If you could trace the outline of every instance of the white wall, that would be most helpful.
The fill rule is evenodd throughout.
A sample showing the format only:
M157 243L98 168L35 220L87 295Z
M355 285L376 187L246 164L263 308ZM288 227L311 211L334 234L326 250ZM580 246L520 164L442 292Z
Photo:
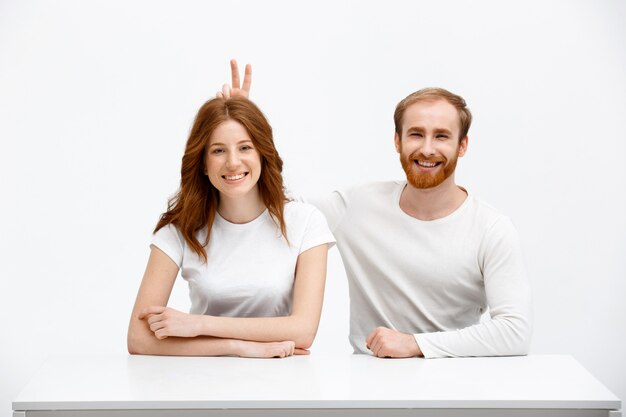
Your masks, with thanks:
M533 286L536 318L532 353L570 353L618 396L626 399L626 303L626 213L624 156L626 149L626 4L621 1L440 1L354 1L278 2L32 1L0 0L0 233L0 415L10 416L10 401L48 355L67 353L124 353L127 321L147 257L151 229L177 186L180 157L195 110L229 78L228 58L254 63L253 99L261 106L275 128L277 146L286 162L285 175L290 188L309 195L354 183L403 177L392 143L394 105L408 93L425 86L442 86L465 96L475 116L468 155L459 163L458 182L511 216L519 229ZM314 353L347 352L347 286L336 249L331 258L324 316ZM173 297L174 305L186 308L186 288L179 282Z

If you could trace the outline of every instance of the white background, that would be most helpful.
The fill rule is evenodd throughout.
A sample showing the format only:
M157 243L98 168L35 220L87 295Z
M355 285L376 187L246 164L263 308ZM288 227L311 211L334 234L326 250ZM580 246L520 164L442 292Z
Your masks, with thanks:
M571 354L620 398L626 398L626 216L624 153L626 149L626 2L620 1L404 1L239 2L0 1L0 220L0 416L10 416L11 400L48 355L67 353L124 353L127 322L147 258L151 231L179 181L180 158L195 111L228 79L230 57L254 64L253 96L274 126L277 146L286 164L284 174L290 189L310 196L350 184L404 177L394 151L392 115L396 103L409 93L426 86L442 86L465 97L475 116L467 155L459 163L457 182L512 217L520 233L534 294L535 326L532 353ZM347 337L348 288L336 248L331 255L323 318L313 354L350 352ZM177 283L171 304L184 309L188 306L184 282Z

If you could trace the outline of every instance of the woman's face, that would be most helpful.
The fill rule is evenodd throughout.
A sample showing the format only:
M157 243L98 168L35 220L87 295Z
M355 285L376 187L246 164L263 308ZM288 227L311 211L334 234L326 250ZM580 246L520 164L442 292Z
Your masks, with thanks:
M222 197L236 198L244 196L256 189L261 170L261 163L260 156L245 128L239 123L233 120L227 120L218 126L211 135L205 159L205 169L211 183L220 193Z

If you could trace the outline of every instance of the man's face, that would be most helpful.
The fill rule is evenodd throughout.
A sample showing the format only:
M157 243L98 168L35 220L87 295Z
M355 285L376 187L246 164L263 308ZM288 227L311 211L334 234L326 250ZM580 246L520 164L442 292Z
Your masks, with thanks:
M417 102L409 106L404 113L401 138L396 132L395 139L396 149L400 155L402 166L407 176L407 180L413 187L423 189L436 187L452 176L455 170L458 157L463 156L466 150L468 138L464 137L459 143L460 121L457 110L447 101L441 99Z

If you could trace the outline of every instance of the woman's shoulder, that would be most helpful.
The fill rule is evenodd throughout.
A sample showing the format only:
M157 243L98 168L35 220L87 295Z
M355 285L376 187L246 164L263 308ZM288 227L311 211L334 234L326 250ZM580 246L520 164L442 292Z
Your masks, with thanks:
M285 204L285 220L288 230L288 238L291 243L296 245L300 249L300 253L314 246L326 243L334 243L335 240L328 226L326 219L320 210L311 204L296 201L292 201Z
M157 230L153 233L153 235L158 236L164 236L168 237L175 236L182 236L182 234L179 228L172 223L169 223L162 226Z
M185 237L182 230L178 226L173 223L169 223L164 225L153 233L152 242L153 243L161 241L167 241L175 243L181 247L186 249L187 243ZM195 233L195 237L199 242L203 242L206 239L207 229L203 228Z

